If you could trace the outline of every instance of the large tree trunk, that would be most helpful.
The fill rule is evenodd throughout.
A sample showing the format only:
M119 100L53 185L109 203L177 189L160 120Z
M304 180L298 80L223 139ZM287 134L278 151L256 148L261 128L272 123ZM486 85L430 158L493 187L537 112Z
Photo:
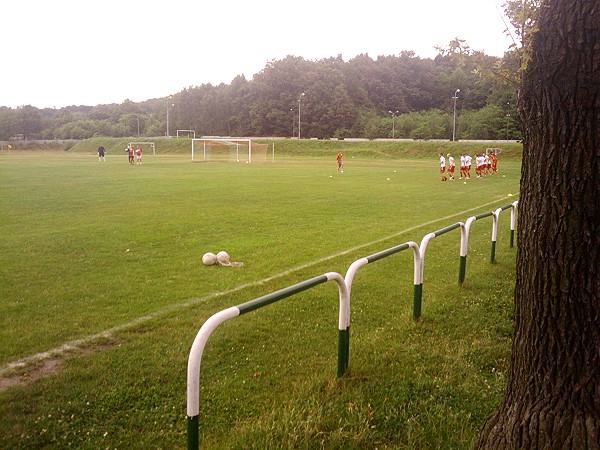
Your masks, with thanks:
M519 107L524 126L524 148L518 226L518 241L513 344L505 396L498 409L484 424L478 444L478 448L493 449L561 448L600 449L600 285L598 271L599 250L600 156L600 2L596 0L547 0L542 4L539 27L532 44L532 58L524 74Z

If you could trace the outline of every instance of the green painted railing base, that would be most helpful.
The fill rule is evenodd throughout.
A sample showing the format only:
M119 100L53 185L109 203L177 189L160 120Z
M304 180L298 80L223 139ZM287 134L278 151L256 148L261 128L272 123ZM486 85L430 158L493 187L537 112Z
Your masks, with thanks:
M349 355L349 327L344 330L338 330L338 354L337 377L339 378L343 376L346 371L348 367Z
M189 417L188 415L187 420L187 439L188 437L187 444L188 442L187 449L190 450L199 450L199 417L197 416Z
M510 248L513 248L514 244L514 230L511 230L510 233Z
M419 285L414 285L414 291L413 314L413 320L415 321L419 320L421 314L422 292L422 284L417 284Z
M459 275L458 282L459 286L462 286L464 282L465 278L466 270L466 256L460 256L459 271Z
M490 259L490 263L495 263L495 255L496 241L492 241L491 244L491 250Z

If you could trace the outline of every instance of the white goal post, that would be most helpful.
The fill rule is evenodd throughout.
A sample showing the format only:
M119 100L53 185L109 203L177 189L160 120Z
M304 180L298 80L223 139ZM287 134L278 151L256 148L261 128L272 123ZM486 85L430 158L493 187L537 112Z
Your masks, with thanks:
M267 160L268 145L256 143L248 138L226 138L217 137L213 138L192 138L192 162L224 161L243 162L248 163Z
M196 138L196 134L195 130L177 130L177 138L179 138L181 132L182 136L185 132L188 138Z
M152 155L155 156L156 154L155 147L155 143L153 142L129 142L128 146L131 147L138 145L150 145L152 150Z

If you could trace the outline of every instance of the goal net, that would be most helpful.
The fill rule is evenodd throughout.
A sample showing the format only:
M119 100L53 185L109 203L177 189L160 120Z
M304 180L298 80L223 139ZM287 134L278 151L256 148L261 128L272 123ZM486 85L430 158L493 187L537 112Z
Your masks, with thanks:
M209 138L200 138L196 139L192 139L192 161L198 162L199 161L207 162L211 161L228 162L237 162L248 163L263 162L268 160L268 145L254 142L250 139Z

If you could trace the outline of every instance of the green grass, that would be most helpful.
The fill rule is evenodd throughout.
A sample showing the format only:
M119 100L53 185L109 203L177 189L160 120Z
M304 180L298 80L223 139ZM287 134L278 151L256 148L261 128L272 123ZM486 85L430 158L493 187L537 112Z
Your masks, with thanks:
M418 242L429 232L514 201L506 195L519 191L519 159L500 160L501 174L465 183L439 183L436 158L368 157L372 142L346 150L346 173L338 176L329 146L323 159L313 146L305 159L295 149L297 142L276 143L281 150L275 164L193 164L175 151L144 158L144 166L128 166L125 155L111 151L105 164L83 148L66 152L0 154L1 213L0 218L0 367L78 339L86 340L80 349L58 359L60 365L52 375L0 391L0 448L185 448L185 377L189 348L200 326L213 313L331 270L343 274L355 259L409 240ZM515 249L508 249L509 211L501 215L496 265L489 264L491 218L472 224L465 287L457 288L459 231L435 238L427 248L422 321L412 322L412 256L407 251L369 265L358 272L352 289L352 316L349 372L340 380L335 379L337 351L337 288L328 283L222 325L209 340L202 363L199 432L206 448L470 448L480 426L500 399L510 343ZM203 252L226 250L243 268L205 267L199 262ZM4 375L35 373L35 364ZM85 339L113 328L105 337ZM83 143L95 151L98 141ZM427 151L433 155L438 148L431 144ZM384 150L389 154L410 150Z

